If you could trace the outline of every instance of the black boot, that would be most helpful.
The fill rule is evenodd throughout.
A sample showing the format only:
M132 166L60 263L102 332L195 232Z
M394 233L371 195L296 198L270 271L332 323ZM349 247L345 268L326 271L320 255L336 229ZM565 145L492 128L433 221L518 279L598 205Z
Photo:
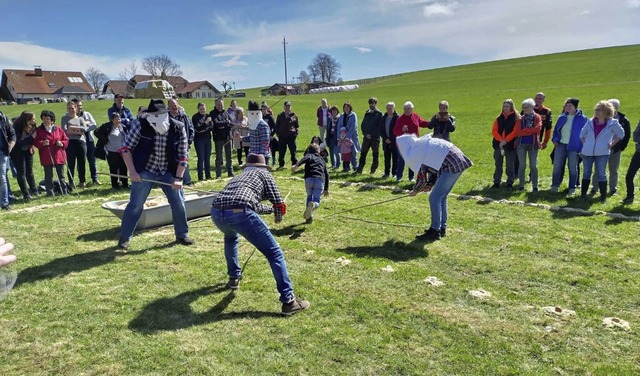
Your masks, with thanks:
M581 196L580 196L583 201L586 201L587 199L587 194L589 189L590 183L590 179L582 179L581 190Z
M600 181L599 184L600 197L600 201L601 203L605 203L606 201L607 185L607 181Z

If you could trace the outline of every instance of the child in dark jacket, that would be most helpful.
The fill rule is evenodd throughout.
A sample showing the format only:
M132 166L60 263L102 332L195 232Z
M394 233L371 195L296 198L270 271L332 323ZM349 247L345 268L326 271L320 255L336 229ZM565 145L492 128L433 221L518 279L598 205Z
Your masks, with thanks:
M306 207L303 217L310 224L313 220L313 212L319 207L321 199L321 193L328 197L329 191L329 176L325 161L320 155L319 145L312 143L308 147L303 158L296 163L292 168L292 172L295 172L300 165L305 164L305 187L307 192Z

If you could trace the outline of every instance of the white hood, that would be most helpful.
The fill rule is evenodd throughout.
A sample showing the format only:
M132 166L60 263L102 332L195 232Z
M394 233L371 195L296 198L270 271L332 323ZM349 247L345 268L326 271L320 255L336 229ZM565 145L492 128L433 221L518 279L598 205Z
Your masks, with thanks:
M413 134L406 134L396 138L398 150L407 164L412 170L417 172L423 164L436 170L440 169L445 158L449 152L453 144L445 140L437 138L433 138L430 134L418 138Z
M250 130L256 130L261 120L262 122L262 113L261 109L256 111L247 111L247 120L248 120L247 124Z

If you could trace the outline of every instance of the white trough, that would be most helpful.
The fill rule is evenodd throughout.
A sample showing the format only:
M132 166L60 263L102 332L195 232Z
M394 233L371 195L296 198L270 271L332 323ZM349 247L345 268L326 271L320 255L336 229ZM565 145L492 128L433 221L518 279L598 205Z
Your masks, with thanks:
M136 228L138 230L173 224L171 209L164 195L152 198L149 198L145 203L141 217ZM190 193L185 195L185 207L188 220L210 215L211 207L215 193L208 194L202 193ZM121 200L119 201L112 201L102 204L102 208L108 210L122 220L127 203L128 205L129 200Z

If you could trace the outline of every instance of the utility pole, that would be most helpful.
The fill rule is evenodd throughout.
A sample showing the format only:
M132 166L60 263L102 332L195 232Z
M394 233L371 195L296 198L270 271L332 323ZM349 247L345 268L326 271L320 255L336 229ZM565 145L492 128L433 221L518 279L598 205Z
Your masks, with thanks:
M287 72L287 60L286 47L287 43L286 41L286 37L283 37L283 42L282 42L284 50L284 58L285 78L285 94L288 94L288 84L287 77L288 79Z

